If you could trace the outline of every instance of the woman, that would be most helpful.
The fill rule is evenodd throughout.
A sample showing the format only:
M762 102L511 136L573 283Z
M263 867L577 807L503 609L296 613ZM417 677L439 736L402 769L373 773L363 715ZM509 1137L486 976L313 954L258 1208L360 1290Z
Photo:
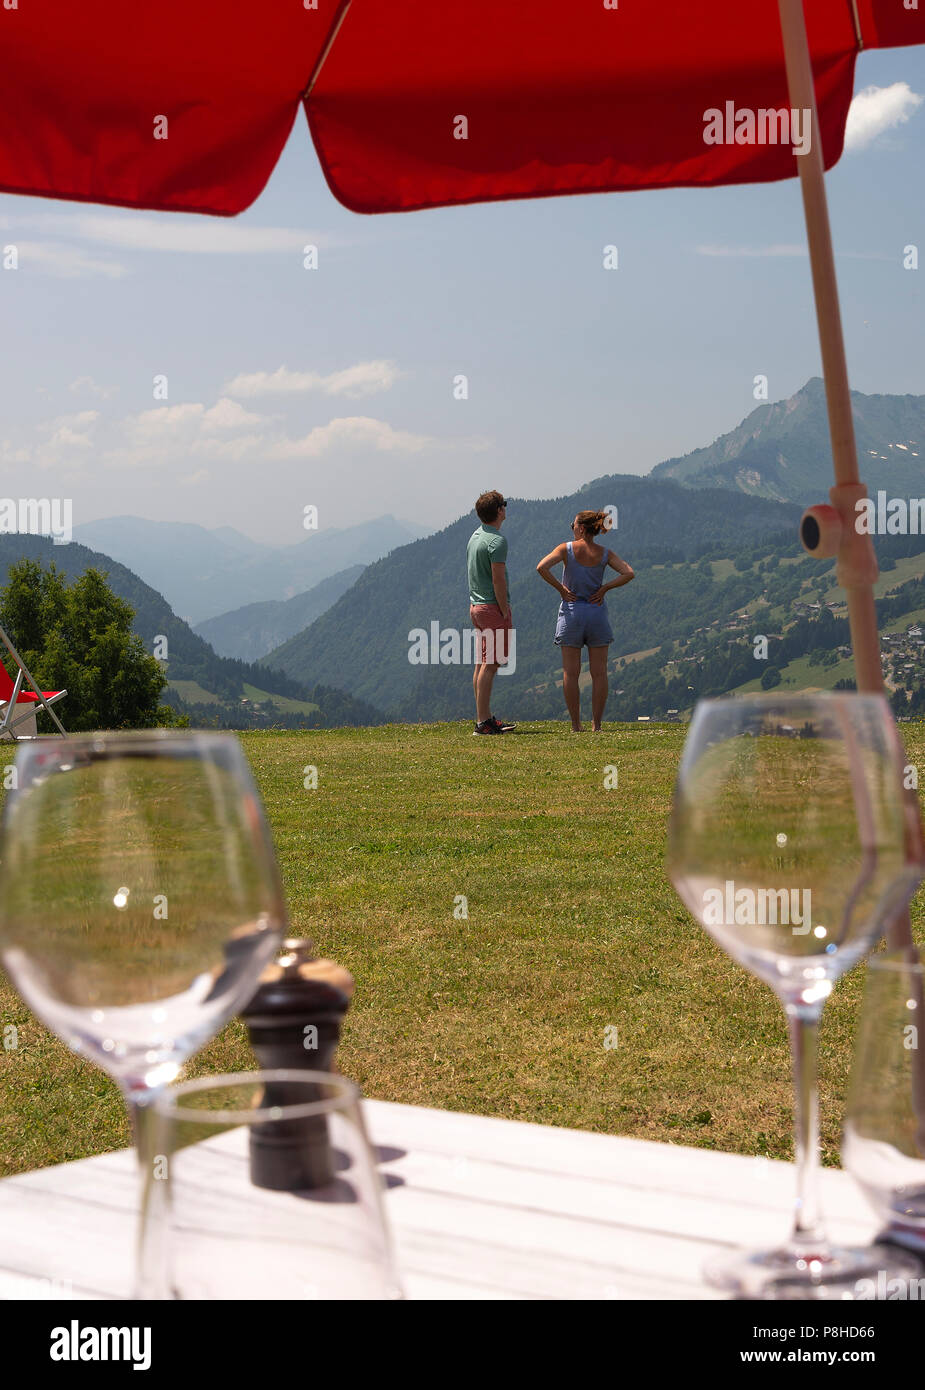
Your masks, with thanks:
M594 733L600 731L608 691L607 654L613 635L604 600L607 591L628 584L634 577L634 570L614 553L593 539L608 527L606 512L586 510L578 513L572 524L573 540L559 545L537 565L537 573L562 595L554 641L562 650L563 690L573 732L582 732L579 682L582 648L587 644L592 685L592 724ZM550 570L560 562L564 563L563 583L558 582ZM617 572L618 578L604 584L604 575L608 567Z

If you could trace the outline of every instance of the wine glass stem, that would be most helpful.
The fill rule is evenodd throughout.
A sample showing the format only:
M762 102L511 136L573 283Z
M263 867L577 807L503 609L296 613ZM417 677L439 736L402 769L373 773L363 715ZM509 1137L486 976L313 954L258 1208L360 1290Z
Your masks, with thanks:
M160 1171L159 1158L153 1151L151 1124L153 1113L149 1104L158 1093L158 1088L135 1088L124 1086L123 1096L131 1123L140 1182L134 1297L140 1299L155 1297L158 1283L157 1260L152 1248L153 1238L157 1233L156 1218L153 1214L154 1200L160 1180L166 1175Z
M810 1253L827 1245L819 1199L819 1127L818 1104L818 1034L822 1007L786 1004L793 1060L795 1100L795 1156L797 1172L797 1191L792 1246Z

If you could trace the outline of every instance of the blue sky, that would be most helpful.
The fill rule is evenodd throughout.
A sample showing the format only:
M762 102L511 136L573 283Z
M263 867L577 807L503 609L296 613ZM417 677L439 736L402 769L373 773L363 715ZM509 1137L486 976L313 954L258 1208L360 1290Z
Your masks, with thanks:
M280 545L303 538L303 507L314 504L323 527L342 527L389 512L436 529L469 509L477 492L495 486L513 496L556 496L606 472L645 473L661 459L707 444L753 410L752 378L767 374L771 400L790 395L820 370L798 183L551 199L371 218L344 210L327 190L301 113L279 167L255 207L234 221L140 213L0 195L0 245L17 245L19 269L0 272L5 348L0 393L3 495L72 497L74 524L121 513L235 528ZM919 48L861 55L855 93L878 88L853 110L853 147L827 177L852 386L864 392L925 393L925 56ZM903 246L918 245L921 269L903 270ZM618 246L620 269L603 270L602 247ZM319 246L319 269L303 269L302 247ZM453 399L456 374L468 377L469 399ZM167 404L154 398L154 377L168 380Z

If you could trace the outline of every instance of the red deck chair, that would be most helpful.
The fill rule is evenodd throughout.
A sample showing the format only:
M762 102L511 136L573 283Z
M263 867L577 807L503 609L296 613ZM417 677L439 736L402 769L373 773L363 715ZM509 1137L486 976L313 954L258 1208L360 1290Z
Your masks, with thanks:
M0 739L7 736L15 741L18 737L35 736L35 716L38 705L46 710L62 735L67 735L57 715L51 706L66 695L66 690L46 692L41 691L4 630L0 625L0 639L18 667L15 682L0 661ZM24 679L32 689L22 689ZM25 724L19 735L15 732L16 728Z

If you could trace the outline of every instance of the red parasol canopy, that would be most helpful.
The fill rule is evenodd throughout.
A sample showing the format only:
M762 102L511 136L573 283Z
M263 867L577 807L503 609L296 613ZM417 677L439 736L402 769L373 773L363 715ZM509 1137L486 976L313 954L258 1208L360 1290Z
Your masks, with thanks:
M373 213L531 196L774 180L797 174L796 160L788 143L737 143L726 112L790 108L777 0L569 0L468 0L463 6L422 0L273 0L158 0L157 4L118 4L110 0L20 0L19 9L0 8L0 191L166 210L236 215L261 194L303 102L322 167L336 197L354 211ZM901 0L813 0L804 7L826 168L840 157L858 50L925 42L925 3L912 10ZM719 109L726 123L723 144L704 143L704 112Z

